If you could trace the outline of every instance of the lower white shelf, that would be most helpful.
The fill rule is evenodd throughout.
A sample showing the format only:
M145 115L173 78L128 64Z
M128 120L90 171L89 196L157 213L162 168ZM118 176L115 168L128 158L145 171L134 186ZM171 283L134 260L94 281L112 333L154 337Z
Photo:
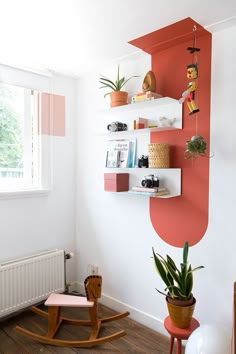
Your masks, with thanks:
M181 195L181 168L165 168L161 169L143 168L121 168L123 169L117 168L106 168L106 173L129 173L129 187L130 191L134 186L141 186L141 182L144 177L151 174L158 177L159 181L159 188L166 188L169 192L169 194L158 196L152 196L142 193L143 194L137 193L131 193L127 191L125 192L116 192L119 193L125 193L130 195L151 197L160 198L168 198L177 197Z

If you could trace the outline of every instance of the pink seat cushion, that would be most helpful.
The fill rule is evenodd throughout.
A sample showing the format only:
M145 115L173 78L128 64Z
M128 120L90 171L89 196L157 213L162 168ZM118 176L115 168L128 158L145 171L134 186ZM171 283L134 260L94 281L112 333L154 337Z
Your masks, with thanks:
M95 304L94 303L93 301L88 301L86 297L76 296L60 294L53 293L49 295L49 296L45 303L46 306L55 306L74 307L91 307Z

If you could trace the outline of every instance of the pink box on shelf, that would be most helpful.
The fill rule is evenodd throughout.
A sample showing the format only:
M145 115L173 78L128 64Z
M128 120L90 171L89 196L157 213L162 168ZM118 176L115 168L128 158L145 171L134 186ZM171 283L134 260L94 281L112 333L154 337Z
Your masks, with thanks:
M129 174L127 173L104 173L104 190L106 191L119 192L124 191L128 191L129 189Z

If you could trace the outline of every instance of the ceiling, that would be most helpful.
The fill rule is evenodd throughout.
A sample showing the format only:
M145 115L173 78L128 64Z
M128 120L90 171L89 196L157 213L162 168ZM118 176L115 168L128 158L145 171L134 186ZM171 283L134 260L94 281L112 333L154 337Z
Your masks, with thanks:
M94 69L98 69L138 54L141 51L127 42L188 17L193 19L211 32L236 24L236 0L200 0L196 1L182 0L144 0L47 0L0 0L0 44L1 52L0 63L41 70L54 70L70 76L79 76Z

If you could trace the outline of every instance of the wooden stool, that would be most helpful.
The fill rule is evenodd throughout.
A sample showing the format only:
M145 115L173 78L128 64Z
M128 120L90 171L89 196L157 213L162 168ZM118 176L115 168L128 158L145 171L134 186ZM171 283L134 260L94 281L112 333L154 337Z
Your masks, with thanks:
M188 328L184 328L184 329L176 327L172 322L169 316L165 318L164 323L165 328L170 335L171 335L170 340L170 349L169 354L172 354L174 343L175 338L177 339L177 343L176 347L177 351L177 354L181 354L182 350L182 340L187 340L194 330L200 326L199 322L194 318L191 319L190 325Z

